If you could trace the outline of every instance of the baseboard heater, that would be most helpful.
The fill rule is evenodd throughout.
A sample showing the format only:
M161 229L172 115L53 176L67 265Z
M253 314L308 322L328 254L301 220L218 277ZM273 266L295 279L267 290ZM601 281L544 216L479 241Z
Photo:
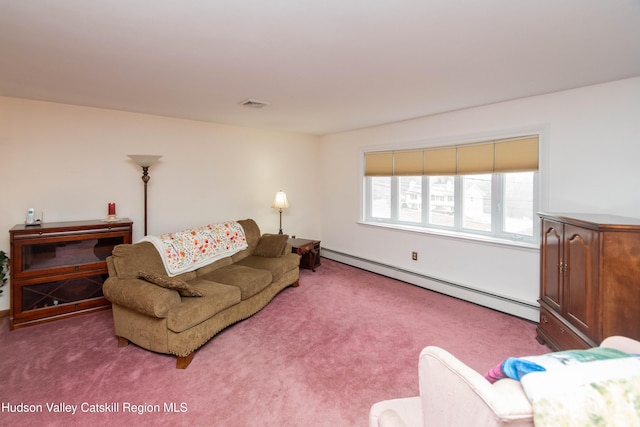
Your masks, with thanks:
M504 296L495 294L479 289L448 281L390 265L322 247L322 257L323 257L381 275L399 280L417 286L467 301L532 321L539 322L539 306Z

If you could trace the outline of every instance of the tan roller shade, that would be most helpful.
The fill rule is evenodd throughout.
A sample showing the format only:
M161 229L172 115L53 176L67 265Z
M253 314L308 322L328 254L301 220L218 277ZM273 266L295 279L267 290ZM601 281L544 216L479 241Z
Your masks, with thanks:
M456 175L456 147L444 147L446 148L425 149L423 154L424 156L424 175Z
M538 136L521 139L498 141L495 144L495 172L501 172L535 171L538 170Z
M365 176L384 176L403 175L407 176L436 175L486 174L498 172L538 171L539 140L537 135L482 143L423 149L425 150L401 150L393 152L375 152L365 153Z
M393 161L393 175L414 176L419 176L423 175L423 150L409 150L405 151L400 151L394 152Z
M371 152L369 153L365 153L365 176L392 176L393 172L393 152Z
M494 167L494 143L489 144L467 145L457 147L457 174L493 173Z

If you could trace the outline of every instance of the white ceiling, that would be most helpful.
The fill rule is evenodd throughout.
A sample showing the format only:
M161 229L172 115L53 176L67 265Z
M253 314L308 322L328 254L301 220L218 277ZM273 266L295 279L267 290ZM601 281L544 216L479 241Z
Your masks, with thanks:
M0 95L162 115L203 121L316 134L332 133L620 79L640 76L640 0L161 0L0 0ZM253 109L238 105L248 97L270 103L265 109Z

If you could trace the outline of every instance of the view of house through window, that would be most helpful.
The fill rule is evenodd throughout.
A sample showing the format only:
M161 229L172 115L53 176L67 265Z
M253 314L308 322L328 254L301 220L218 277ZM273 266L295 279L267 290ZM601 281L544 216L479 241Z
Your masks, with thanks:
M370 197L370 206L369 211L372 217L383 219L391 219L391 182L390 177L372 177L369 179Z
M462 210L462 228L465 229L489 232L491 231L492 215L492 175L468 175L462 177L463 187L463 191L462 195L463 201L461 206Z
M394 170L403 172L410 166L416 169L407 159L413 158L419 172L426 169L420 162L428 162L418 157L423 153L415 150L396 157L394 152L377 153L370 166L374 173L364 175L364 218L365 222L384 223L478 235L521 242L537 243L537 237L537 140L536 136L534 153L531 149L530 157L535 157L535 170L530 170L507 172L496 172L496 163L505 159L490 159L493 170L488 173L419 174L413 175L402 174L394 175ZM520 161L521 157L511 154ZM532 169L526 166L521 169Z
M434 176L428 179L429 202L428 214L429 212L427 223L441 227L454 227L454 199L455 191L454 177L450 176Z
M534 181L535 177L533 173L522 172L524 173L515 173L505 174L504 209L504 231L508 233L513 233L519 235L533 236L533 221L536 221L534 197L535 191Z
M417 177L403 176L399 178L399 201L400 205L399 214L399 220L415 223L422 223L422 177Z

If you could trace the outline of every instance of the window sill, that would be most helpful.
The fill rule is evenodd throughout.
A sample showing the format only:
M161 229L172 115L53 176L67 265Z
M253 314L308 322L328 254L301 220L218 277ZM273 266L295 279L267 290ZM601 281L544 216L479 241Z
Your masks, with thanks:
M522 242L479 235L455 231L451 231L436 229L428 229L421 227L414 227L407 225L393 224L378 222L359 221L356 223L366 226L376 227L422 234L427 234L447 238L458 240L466 240L481 243L525 249L534 250L539 250L539 243Z

